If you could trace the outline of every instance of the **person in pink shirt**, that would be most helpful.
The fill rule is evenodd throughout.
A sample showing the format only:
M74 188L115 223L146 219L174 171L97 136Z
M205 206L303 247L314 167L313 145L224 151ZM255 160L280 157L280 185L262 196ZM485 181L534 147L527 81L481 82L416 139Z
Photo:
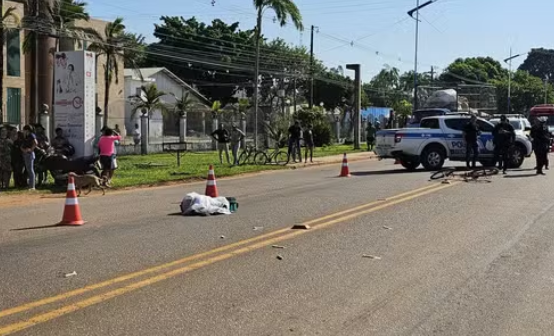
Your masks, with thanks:
M115 157L115 142L121 140L121 136L116 132L109 128L105 128L103 134L100 138L97 145L99 150L100 159L100 163L102 167L102 176L107 178L107 184L109 185L113 176L115 168L116 170Z

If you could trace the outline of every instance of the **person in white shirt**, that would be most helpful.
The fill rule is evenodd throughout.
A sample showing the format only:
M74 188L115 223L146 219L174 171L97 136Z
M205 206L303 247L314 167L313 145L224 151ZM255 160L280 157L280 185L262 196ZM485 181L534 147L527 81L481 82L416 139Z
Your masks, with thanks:
M140 144L141 140L141 133L138 124L135 124L135 128L133 132L133 138L135 146Z

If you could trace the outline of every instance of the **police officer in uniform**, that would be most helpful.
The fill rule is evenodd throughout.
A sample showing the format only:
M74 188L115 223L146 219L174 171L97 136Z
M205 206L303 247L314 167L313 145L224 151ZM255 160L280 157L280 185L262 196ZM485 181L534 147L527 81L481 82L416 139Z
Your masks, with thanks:
M531 130L531 137L533 140L533 146L536 158L536 171L537 175L544 175L543 168L547 165L548 157L548 152L550 144L550 134L548 129L545 123L546 121L544 117L539 117L537 121Z
M495 164L499 161L499 169L502 169L504 174L506 174L509 162L509 155L510 149L515 140L515 131L513 127L509 122L506 116L502 115L500 118L500 122L495 127L493 131L494 154L494 158Z
M475 115L472 115L469 122L464 126L463 133L464 138L466 146L466 163L468 170L470 167L470 160L471 162L471 168L475 168L477 159L479 154L478 147L477 139L481 132L480 131L477 123L477 119Z

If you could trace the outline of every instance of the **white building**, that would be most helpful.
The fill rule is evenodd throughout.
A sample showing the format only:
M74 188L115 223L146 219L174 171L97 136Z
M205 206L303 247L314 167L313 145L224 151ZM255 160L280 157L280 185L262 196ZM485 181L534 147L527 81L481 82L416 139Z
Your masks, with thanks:
M191 99L195 100L195 103L207 106L211 105L208 99L195 89L183 81L170 71L162 66L157 68L125 69L125 91L126 97L133 96L140 92L141 86L146 86L150 84L156 84L158 90L168 94L161 98L163 102L169 106L173 105L177 101L172 94L179 98L188 92ZM161 138L164 136L178 136L179 129L177 116L173 115L164 115L159 111L154 111L151 116L149 126L149 138ZM136 124L140 124L140 111L133 115L132 110L133 108L128 98L125 108L125 127L130 134ZM193 120L200 120L205 119L204 112L199 112L203 115L199 118L193 118L189 113L189 122L188 131L192 127L195 132L202 132L198 129L203 127L190 122Z

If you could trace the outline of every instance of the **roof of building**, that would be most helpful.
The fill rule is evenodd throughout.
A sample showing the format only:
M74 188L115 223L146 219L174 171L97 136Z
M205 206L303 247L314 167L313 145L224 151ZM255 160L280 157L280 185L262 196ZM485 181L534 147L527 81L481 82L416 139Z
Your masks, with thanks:
M141 74L143 78L151 78L156 74L160 72L164 72L168 76L178 83L187 90L202 100L209 105L211 105L210 100L193 87L182 80L176 75L165 67L154 67L150 68L130 69L128 68L124 69L124 77L132 77L140 80Z

